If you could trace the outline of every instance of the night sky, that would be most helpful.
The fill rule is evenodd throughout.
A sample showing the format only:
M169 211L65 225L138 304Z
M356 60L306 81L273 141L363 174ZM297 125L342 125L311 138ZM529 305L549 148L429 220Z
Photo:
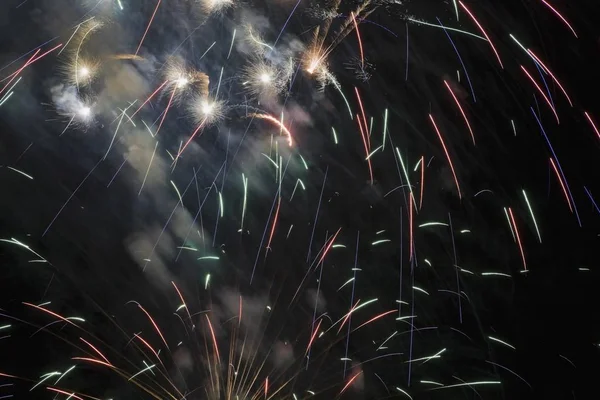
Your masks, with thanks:
M594 398L600 362L600 325L597 257L600 217L597 165L600 143L600 80L600 4L594 1L288 0L4 0L0 12L0 399L85 399L443 399Z

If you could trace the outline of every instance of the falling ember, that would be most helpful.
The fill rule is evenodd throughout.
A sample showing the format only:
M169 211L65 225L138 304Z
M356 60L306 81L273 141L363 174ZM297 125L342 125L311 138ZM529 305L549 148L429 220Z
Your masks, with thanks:
M270 122L280 128L283 133L287 136L288 145L291 147L293 145L293 141L291 132L285 126L281 121L274 117L270 115L266 114L250 114L249 117L266 120Z

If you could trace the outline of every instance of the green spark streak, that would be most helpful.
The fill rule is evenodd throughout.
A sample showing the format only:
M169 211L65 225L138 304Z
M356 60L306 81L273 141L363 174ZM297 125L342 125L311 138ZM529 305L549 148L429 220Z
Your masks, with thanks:
M333 126L332 128L332 132L335 144L337 145L338 144L338 140L336 132Z
M173 181L171 180L170 182L175 190L179 199L180 202L183 206L183 202L180 192Z
M413 289L423 293L427 295L429 295L429 293L423 289L420 288L416 286L413 286Z
M244 173L242 173L242 179L244 188L243 207L242 212L241 225L240 230L243 230L243 226L245 217L247 200L248 179L248 178L245 177Z
M196 259L198 260L219 260L219 257L217 256L206 256L202 257Z
M370 118L369 129L369 138L372 134L373 122L373 117Z
M306 162L302 156L300 154L299 156L301 159L303 163L306 170L308 170L308 167Z
M180 311L181 309L186 308L186 305L184 304L180 305L176 310L176 312Z
M50 373L49 373L42 375L42 379L37 383L29 390L30 392L47 380L54 376L62 374L59 372L52 372Z
M411 400L412 400L412 398L407 392L402 389L401 389L398 387L396 387L396 391L397 390L405 395Z
M210 279L210 274L207 274L205 280L205 290L207 289Z
M422 158L419 158L419 160L416 165L415 164L414 171L412 172L416 172L420 165L422 160Z
M345 102L346 105L351 119L353 119L353 116L351 108L349 103L341 89L338 82L334 79L331 80L336 89L340 94Z
M11 327L11 325L3 325L5 326L0 326L0 330L2 330L7 329Z
M511 275L497 272L484 272L483 271L482 276L499 276L511 278L513 277Z
M445 389L450 388L458 387L471 386L484 385L501 384L501 382L499 381L478 381L474 382L469 382L458 384L450 385L432 389L431 390Z
M378 151L383 148L383 145L382 145L378 147L374 150L366 157L365 161L367 161Z
M10 97L15 93L11 91L0 103L0 107L4 104L10 99Z
M437 222L429 222L427 223L426 223L419 225L419 229L420 228L431 226L443 226L448 227L449 225L445 223Z
M279 167L278 165L274 160L264 153L260 153L264 156L274 165L277 170Z
M381 239L376 241L371 244L372 246L376 246L376 245L392 241L388 239Z
M224 68L225 67L222 67L220 73L218 84L215 96L215 99L219 98L218 97L219 92L221 84Z
M443 384L433 381L425 380L421 380L420 383L426 384L430 384L438 386L444 386Z
M120 10L124 10L121 0L117 0L118 4L120 8Z
M220 217L222 218L224 214L224 207L222 193L220 192L218 192L219 199Z
M7 168L20 174L26 177L31 180L35 179L31 176L21 171L9 166L7 166Z
M453 0L453 4L455 9L457 20L458 22L459 18L459 13L458 9L457 2L456 0Z
M463 234L467 233L471 233L471 231L469 230L464 229L466 230L461 230L460 233Z
M427 259L424 259L424 262L428 264L430 266L432 266L431 262Z
M411 197L412 195L413 200L415 199L413 192L412 186L404 163L398 147L395 147L398 158L400 161L402 168L404 174L410 191ZM413 202L415 209L416 210L417 210L416 201L413 201Z
M532 219L533 220L537 235L538 235L539 242L542 243L541 235L535 217L533 210L526 193L525 190L522 190L524 197L531 215Z
M383 149L381 150L385 150L385 146L387 133L388 119L388 110L386 107L384 114L384 119L383 138Z
M227 59L229 59L232 49L236 35L236 30L235 28L232 36L232 39L229 51L227 57Z
M336 244L332 245L332 248L346 248L346 246L342 244Z
M139 375L149 370L150 370L156 366L154 364L143 369L129 378L128 381L130 381L132 380Z
M73 370L75 369L76 365L73 365L67 370L59 376L59 378L55 381L55 385L69 373Z
M489 336L488 337L489 339L493 341L497 342L506 346L514 350L516 350L516 348L508 343L497 338L496 338Z
M515 125L514 120L511 120L511 124L513 129L514 135L515 136L517 136L516 128Z
M506 207L504 207L504 212L512 234L514 242L515 240L516 242L516 237L514 232L510 218L507 211Z
M351 278L342 285L339 287L337 291L341 290L343 287L350 283L354 281L355 277Z
M445 29L451 31L453 31L471 36L482 40L487 41L484 37L477 35L467 31L461 30L454 28L438 25L410 18L408 20L415 23L424 25L437 28Z

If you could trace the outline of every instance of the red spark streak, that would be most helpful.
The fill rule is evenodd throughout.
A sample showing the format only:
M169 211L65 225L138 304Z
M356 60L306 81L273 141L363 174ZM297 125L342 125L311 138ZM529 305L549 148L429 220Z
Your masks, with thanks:
M576 38L578 38L578 37L575 31L568 21L567 22L566 18L561 15L560 12L551 5L544 0L540 1L545 5L557 15L566 25L571 31Z
M180 157L180 155L184 152L187 147L195 137L196 135L204 125L206 121L206 118L201 121L201 122L185 144L181 149L177 155L176 160Z
M62 390L51 387L46 387L46 389L62 394L69 396L69 398L74 398L80 400L84 400L84 399L74 394L74 392L72 393L67 392Z
M459 0L459 3L461 6L468 14L473 20L476 24L482 33L488 41L492 49L495 54L498 61L501 67L504 69L501 59L493 43L482 26L471 12L464 4L463 2Z
M320 327L322 320L319 320L317 327L316 327L311 336L311 338L307 346L307 348L305 354L308 354L309 351L316 336Z
M338 395L338 396L342 394L354 381L363 371L361 370L351 378L348 382L343 388Z
M534 58L551 77L553 80L559 87L567 99L572 108L573 104L571 100L566 91L560 82L555 76L549 68L541 61L539 57L537 57L533 51L529 49L527 49L528 53Z
M526 260L519 233L514 216L513 215L512 209L509 207L508 209L512 223L514 227L515 233L517 238L517 242L520 250L521 255L524 268L524 270L527 270Z
M149 343L140 336L137 334L136 334L133 336L139 339L139 340L149 348L158 360L162 363L157 352L151 347Z
M42 54L36 57L35 56L40 50L39 48L34 55L35 58L30 59L26 64L24 67L25 67L32 64L52 52L61 47L62 47L62 44L58 44L58 45L49 50ZM6 79L17 77L15 76L23 70L19 69L8 76L2 80L0 82L4 82Z
M323 253L321 257L321 258L317 264L317 265L321 263L324 259L334 242L342 228L340 227L333 237L330 241L327 247Z
M447 81L443 80L448 90L452 96L462 115L469 130L474 145L476 145L474 135L470 124L465 112L464 111L458 99L455 95Z
M138 303L138 307L144 312L151 322L157 332L161 338L166 347L170 350L170 349L165 339L158 326L154 321L148 312L139 304Z
M95 347L90 343L84 339L80 337L80 341L81 340L94 350L96 353L108 363L110 364L110 361Z
M238 326L242 325L241 324L242 316L242 297L240 294L239 301L239 311Z
M133 118L155 95L170 81L166 80L152 93L136 111L132 114L130 118Z
M208 316L208 315L205 314L206 319L208 323L209 329L210 329L214 347L219 364L220 364L220 356L217 344L216 338L212 325Z
M187 312L189 318L191 323L191 316L185 301L180 291L174 282L173 280L172 282L171 282L177 292L179 297Z
M359 31L357 22L355 16L353 12L351 12L351 14L354 24L357 36L359 46L361 63L361 68L364 69L364 56L363 47L360 34Z
M366 114L365 114L361 98L358 90L355 86L355 91L359 104L360 109L364 124L364 128L366 135L368 146L369 151L370 151L371 145L370 141L370 137L368 134L368 126L366 118Z
M555 164L554 160L550 157L550 162L553 168L558 179L566 199L571 212L573 212L573 209L564 183Z
M175 86L169 99L169 101L162 117L156 132L154 136L156 136L159 132L171 106L176 90L176 86Z
M74 326L78 326L69 320L65 318L58 314L46 309L36 305L30 303L24 302L22 304L38 309L47 313Z
M346 322L350 317L352 313L356 308L358 305L360 301L360 299L359 299L346 315L339 328L337 333L339 334L339 333Z
M371 161L369 155L369 149L370 145L367 142L366 138L369 135L365 135L360 118L357 113L356 117L356 121L357 121L363 142L367 159L371 183L372 185L374 180L373 175Z
M455 171L454 167L447 149L442 137L442 136L438 128L432 115L430 113L429 115L430 119L434 127L443 147L443 148L451 169L459 195L459 199L462 199L462 196L458 180Z
M281 200L281 196L279 196L276 212L273 222L272 228L270 234L267 246L267 249L269 249L271 244L272 240L275 230L278 220L279 213L280 209Z
M361 325L353 330L353 332L370 323L392 313L396 312L398 310L390 310L374 317Z
M265 382L265 399L267 398L268 394L269 379L267 375Z
M108 363L95 359L91 358L79 357L73 357L72 360L86 361L89 362L95 363L112 368L115 368L109 363Z
M288 139L288 143L290 147L292 146L293 142L291 132L285 127L281 121L268 114L253 114L253 117L269 121L278 126L286 135Z
M585 111L584 114L586 117L588 121L594 130L598 137L599 139L600 137L600 133L597 127L591 118L587 111Z
M419 209L423 208L422 207L424 190L425 167L424 160L424 156L422 156L421 159L421 175L420 194L420 200Z
M557 120L557 123L560 123L558 115L555 108L554 107L549 99L541 88L531 75L524 66L521 65L521 68L530 80L534 85L538 91L543 97L553 112Z
M39 48L29 59L24 65L12 74L12 77L5 86L1 89L0 90L0 94L5 90L20 73L30 64L40 50Z
M157 12L162 0L158 0L158 1L153 13L141 40L136 50L135 55L137 56L138 53L143 43Z

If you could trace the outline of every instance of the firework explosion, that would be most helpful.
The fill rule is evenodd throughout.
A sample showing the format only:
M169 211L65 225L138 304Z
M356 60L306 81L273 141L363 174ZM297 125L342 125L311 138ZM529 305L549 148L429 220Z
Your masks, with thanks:
M599 112L587 108L585 93L564 78L575 75L556 61L578 45L569 58L596 44L586 39L585 15L595 11L542 0L523 5L385 0L348 1L124 0L55 1L2 4L9 53L1 55L0 116L7 139L0 152L4 185L1 249L4 288L0 304L0 398L101 399L146 398L150 399L511 398L510 393L549 394L551 377L541 379L514 360L536 357L515 325L519 320L510 307L516 290L544 275L546 264L555 262L547 250L564 246L555 229L580 237L598 209L591 178L564 154L575 147L578 161L600 140ZM570 372L586 361L573 347L548 347L543 356ZM569 257L568 283L592 273L584 256ZM534 28L522 27L524 14L530 15L553 42L550 52ZM575 144L564 141L565 127L583 136ZM585 351L591 353L598 338L588 335ZM572 253L591 244L584 239Z

